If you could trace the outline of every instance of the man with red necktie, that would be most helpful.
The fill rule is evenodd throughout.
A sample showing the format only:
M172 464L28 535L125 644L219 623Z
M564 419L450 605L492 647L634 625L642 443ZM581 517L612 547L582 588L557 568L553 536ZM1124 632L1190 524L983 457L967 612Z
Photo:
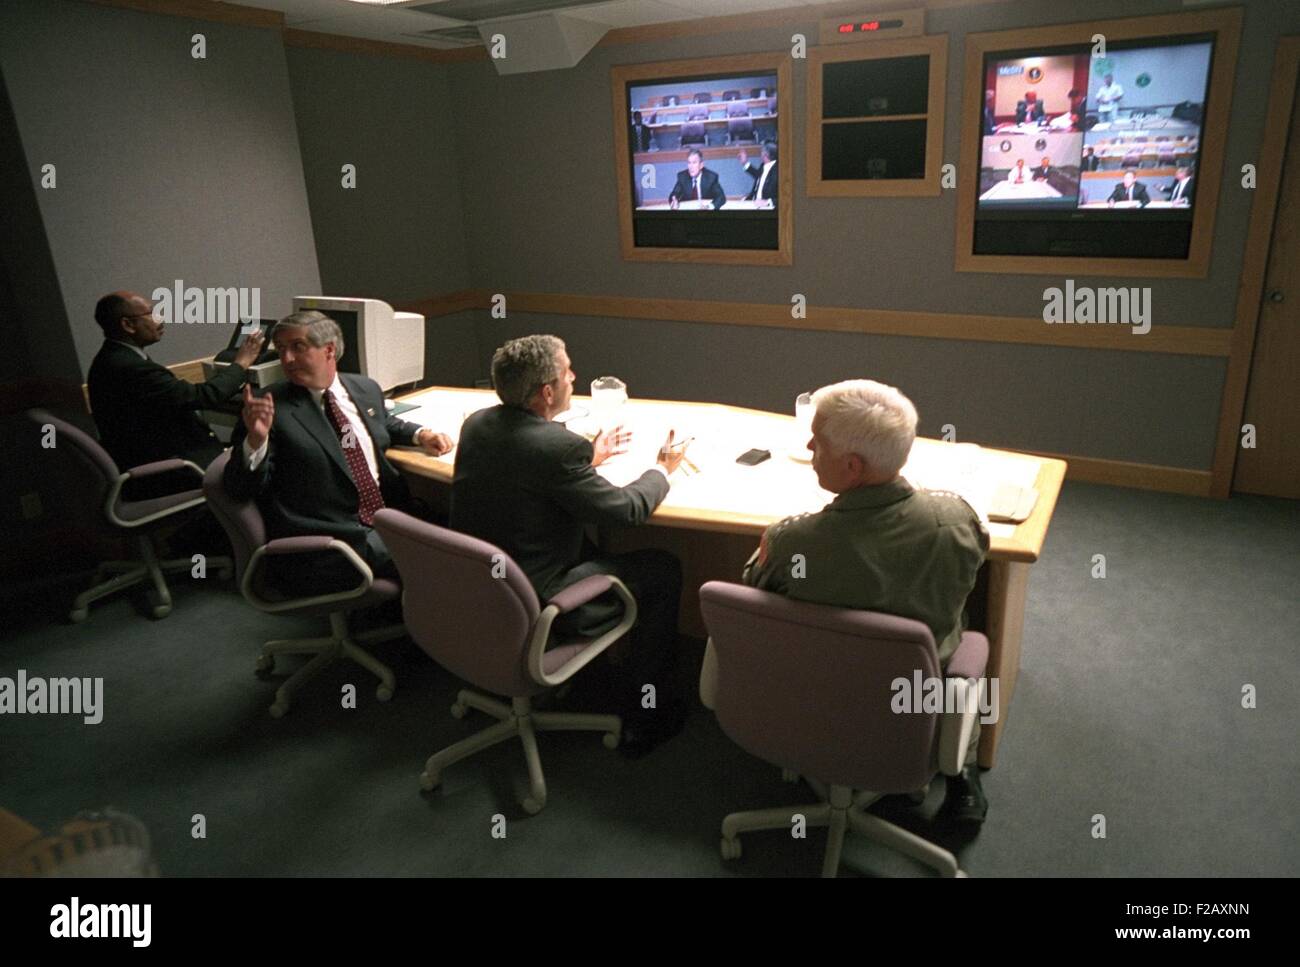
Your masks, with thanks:
M410 510L411 498L402 477L383 454L392 445L418 446L436 456L452 449L450 437L388 414L379 385L364 375L337 372L345 348L339 325L318 311L303 311L281 319L271 336L287 378L259 397L245 386L242 419L232 438L232 454L222 478L227 491L235 500L257 500L270 538L323 534L345 540L366 562L377 576L397 576L392 560L372 526L374 513L385 505ZM287 593L318 593L357 585L357 574L339 555L333 554L273 577L273 582Z

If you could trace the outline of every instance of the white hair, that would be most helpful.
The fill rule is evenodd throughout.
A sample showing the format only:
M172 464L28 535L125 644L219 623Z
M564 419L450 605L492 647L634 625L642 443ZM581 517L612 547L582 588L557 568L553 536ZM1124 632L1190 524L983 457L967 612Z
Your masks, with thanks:
M912 402L897 389L871 380L849 380L823 387L812 394L817 414L822 417L821 433L835 453L857 455L874 471L883 475L896 475L906 462L915 438L918 415Z

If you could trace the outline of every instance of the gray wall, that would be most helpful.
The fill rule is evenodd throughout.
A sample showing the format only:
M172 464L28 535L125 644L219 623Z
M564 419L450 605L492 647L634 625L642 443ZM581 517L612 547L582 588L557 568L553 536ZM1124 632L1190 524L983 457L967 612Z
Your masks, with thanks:
M1099 453L1116 459L1175 466L1209 466L1213 437L1191 451L1183 438L1167 429L1183 425L1214 426L1223 367L1213 359L1173 356L1158 368L1137 354L1088 350L1069 352L1068 365L1061 365L1062 352L1050 347L883 337L740 326L519 314L497 321L482 312L479 319L480 367L487 373L493 348L506 339L537 331L559 333L566 341L577 379L575 392L586 393L593 378L613 374L625 379L633 396L722 402L793 414L795 396L822 384L867 375L904 388L919 410L921 435L940 437L944 423L954 424L958 441L1079 454ZM1111 386L1134 387L1129 396L1114 397ZM1186 386L1206 387L1208 391L1188 396Z
M5 226L0 251L0 273L4 281L0 293L0 325L7 338L0 369L4 381L37 378L75 383L80 380L80 370L53 261L4 78L0 75L0 196Z
M82 373L102 341L92 316L95 299L114 288L132 288L146 293L182 278L188 287L261 287L263 315L286 312L292 296L320 285L283 45L279 31L238 27L63 0L8 0L0 10L0 61L27 162L27 182L35 193ZM151 355L165 363L191 359L223 349L229 333L213 326L174 325ZM41 164L57 165L58 188L39 188ZM207 59L191 58L191 36L199 32L207 38Z
M446 66L420 61L290 47L286 51L322 285L327 295L381 298L393 304L466 288L468 280L461 211L461 183L456 168L451 96ZM356 188L343 189L341 168L345 163L356 165Z
M471 283L488 289L788 303L799 292L816 305L1039 317L1045 288L1063 283L1059 277L954 272L956 197L877 199L810 199L802 191L806 66L797 60L794 68L795 262L788 269L624 262L619 256L609 72L613 65L788 48L795 28L815 39L817 25L595 48L575 69L500 78L488 63L457 64L450 69L461 172L474 172L463 198ZM763 329L741 330L728 326L518 316L510 321L510 331L548 328L580 347L574 363L586 373L633 372L632 392L692 399L709 397L787 410L796 391L850 375L892 376L919 401L928 431L952 421L966 440L1207 470L1210 465L1226 360ZM1276 37L1300 29L1300 5L1249 0L1239 55L1210 276L1200 281L1076 277L1077 284L1151 286L1154 325L1230 327L1252 194L1232 174L1257 156ZM944 161L958 162L964 35L969 32L1175 11L1178 6L1162 0L1097 0L1084 7L1038 0L929 12L928 31L950 34ZM480 325L480 365L484 367L499 330Z

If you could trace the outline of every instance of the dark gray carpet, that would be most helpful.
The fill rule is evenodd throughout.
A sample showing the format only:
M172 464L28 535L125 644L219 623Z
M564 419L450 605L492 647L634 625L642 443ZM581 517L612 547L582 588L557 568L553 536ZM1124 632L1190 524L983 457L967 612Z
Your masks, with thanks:
M742 860L724 864L718 857L719 821L730 810L810 802L810 794L734 746L701 709L685 733L638 762L603 749L599 735L554 733L540 739L551 799L542 814L528 818L515 801L526 774L518 743L505 744L451 768L438 792L421 795L416 781L426 755L488 723L475 713L461 723L447 713L458 684L407 641L379 648L399 676L397 696L386 705L375 702L370 675L343 663L308 685L285 720L266 715L275 685L253 677L252 662L262 639L315 633L315 624L257 614L213 580L176 580L173 615L152 623L127 596L98 603L84 625L62 625L63 592L28 598L6 621L0 675L104 677L105 720L90 727L74 716L0 716L0 805L49 830L82 808L112 805L140 817L151 831L164 875L434 874L439 875L812 875L819 871L824 832L799 841L782 832L748 834ZM1293 502L1244 497L1222 502L1070 483L1062 495L1042 559L1032 568L1021 674L997 768L983 777L992 805L987 823L972 842L954 842L928 823L943 794L940 779L919 811L881 808L881 814L956 848L971 876L1236 876L1300 874L1300 753L1297 748L1300 551L1300 508ZM850 836L841 875L925 875L921 867ZM347 681L358 685L358 709L342 710L339 690ZM1093 554L1106 555L1107 578L1091 577ZM190 836L194 815L207 817L207 839ZM1257 688L1257 708L1241 707L1244 684ZM491 836L496 814L506 816L506 838ZM1105 816L1106 838L1092 836L1097 815Z

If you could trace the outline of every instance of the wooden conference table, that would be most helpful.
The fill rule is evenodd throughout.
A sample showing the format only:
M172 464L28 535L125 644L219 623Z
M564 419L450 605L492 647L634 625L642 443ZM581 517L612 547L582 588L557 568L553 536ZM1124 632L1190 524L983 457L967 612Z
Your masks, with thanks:
M684 573L681 631L699 637L706 636L695 590L708 579L737 581L764 528L789 515L821 509L834 495L820 489L808 460L807 435L793 417L718 404L631 399L617 408L594 410L590 399L575 396L566 426L590 436L600 427L621 424L634 433L628 452L606 462L598 471L617 486L637 478L652 462L670 427L682 438L695 437L686 454L699 472L675 472L671 491L645 527L602 529L601 545L614 552L649 546L672 550L682 561ZM987 676L999 678L998 721L982 728L978 761L987 768L993 765L1018 673L1029 567L1039 556L1065 473L1065 461L918 438L903 474L916 485L960 492L983 517L999 483L1035 488L1039 494L1031 514L1022 524L990 522L991 551L968 601L971 628L985 632L991 644ZM465 416L498 402L491 390L430 388L400 398L418 408L400 415L457 438ZM456 452L436 458L415 450L391 449L387 456L407 475L417 493L436 504L445 504ZM736 456L752 448L771 449L773 458L751 468L735 463Z

